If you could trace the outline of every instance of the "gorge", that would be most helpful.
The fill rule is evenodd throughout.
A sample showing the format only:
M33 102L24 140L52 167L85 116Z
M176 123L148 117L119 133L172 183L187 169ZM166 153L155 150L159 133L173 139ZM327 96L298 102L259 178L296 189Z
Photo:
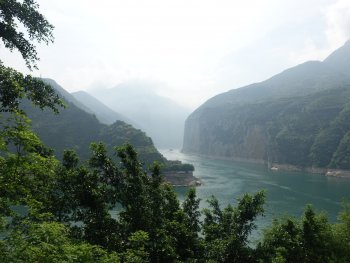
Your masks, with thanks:
M229 91L211 98L192 113L186 120L184 137L183 152L215 157L216 158L241 160L262 163L275 168L291 167L301 170L307 169L317 172L325 172L329 169L350 170L350 149L349 145L350 137L350 73L346 70L350 65L350 41L334 52L322 62L318 61L311 61L286 70L265 81Z

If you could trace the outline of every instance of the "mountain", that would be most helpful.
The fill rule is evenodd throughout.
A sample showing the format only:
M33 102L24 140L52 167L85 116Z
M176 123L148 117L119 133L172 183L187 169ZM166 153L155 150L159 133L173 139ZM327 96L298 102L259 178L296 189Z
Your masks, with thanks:
M64 98L65 102L71 103L75 105L77 107L88 113L93 114L93 111L90 109L85 105L78 100L71 94L62 87L55 81L52 79L46 78L42 78L42 80L54 88L57 93L63 98Z
M91 142L103 142L107 145L107 149L112 152L114 146L119 146L127 142L131 143L139 152L140 160L147 165L155 161L162 163L167 161L157 150L154 146L151 138L147 136L144 132L122 121L117 121L111 125L107 125L103 124L97 119L95 115L88 113L89 109L83 110L86 106L82 104L60 86L56 82L52 80L45 79L46 82L50 84L67 103L67 108L60 110L60 114L55 114L49 110L42 111L34 107L28 102L23 102L21 106L28 116L32 121L32 127L42 140L44 144L54 149L55 155L60 159L65 149L75 149L80 157L85 161L90 155L89 146Z
M180 148L182 144L183 133L184 129L184 122L189 113L189 111L168 98L157 95L153 90L156 84L139 81L130 81L109 89L105 88L99 88L90 91L93 95L109 107L114 110L126 116L134 121L153 139L156 146L160 148Z
M94 97L88 93L84 91L80 91L72 93L71 94L75 99L88 108L90 112L94 113L99 121L105 124L113 124L115 121L120 120L130 124L134 125L132 121L126 117L116 112L111 109Z
M324 63L336 70L345 74L349 76L350 74L349 70L350 66L350 40L348 40L343 47L340 48L336 50L328 57L324 60Z
M350 41L334 52L322 62L318 61L311 61L286 70L265 81L229 91L211 98L192 113L186 120L183 147L184 152L207 155L224 158L232 158L248 160L265 163L289 164L301 167L311 167L350 169L350 148L348 144L350 140L350 76L348 72L350 57Z

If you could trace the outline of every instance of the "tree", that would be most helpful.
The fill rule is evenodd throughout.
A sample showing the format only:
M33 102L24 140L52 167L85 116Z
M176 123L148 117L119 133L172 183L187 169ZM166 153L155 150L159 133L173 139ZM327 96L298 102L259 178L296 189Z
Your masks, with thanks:
M118 222L112 218L109 212L116 204L119 199L119 172L113 161L107 156L107 152L103 144L91 143L92 156L87 164L79 165L79 160L75 152L71 150L65 151L63 159L63 164L59 165L49 193L50 198L46 204L47 211L54 215L54 219L71 226L72 231L76 238L83 240L92 244L102 246L109 249L116 250L119 244L118 230ZM83 222L79 225L75 225L74 222Z
M301 232L302 232L299 221L293 218L288 217L286 218L275 219L270 227L264 230L263 240L258 246L258 250L263 262L303 262L303 254L301 236Z
M0 38L3 42L5 47L11 50L19 50L29 69L37 68L36 63L39 59L37 55L36 47L33 43L34 41L48 43L53 42L53 37L52 33L53 27L38 10L39 6L35 0L25 0L21 1L11 0L0 0ZM0 60L0 112L9 112L13 113L19 111L19 101L25 98L29 100L35 105L41 108L48 107L57 112L59 107L64 106L63 102L56 94L53 88L46 84L42 80L29 76L25 76L13 69L4 66ZM22 27L22 31L18 30Z
M28 204L34 200L38 202L44 202L54 174L53 172L57 162L51 155L51 151L41 143L40 139L30 130L29 119L25 117L25 112L20 109L20 101L26 99L42 109L47 107L58 113L58 107L64 106L63 102L51 87L39 79L24 75L11 68L6 67L0 62L0 162L0 209L3 215L13 214L9 206L15 204ZM38 6L35 1L31 0L18 1L14 0L0 0L0 37L6 48L19 50L29 68L36 67L35 63L38 59L33 41L49 43L53 41L52 34L52 27L38 11ZM20 27L24 31L18 31Z
M64 225L56 222L49 222L39 223L25 222L27 223L20 226L4 239L0 240L0 248L1 262L7 262L22 263L26 262L30 263L39 262L85 262L116 263L120 262L119 257L116 253L106 251L100 247L84 242L76 242L69 238L69 231Z
M146 250L147 244L149 240L149 237L147 232L141 231L137 231L128 238L129 243L129 247L126 251L122 257L125 263L149 263L149 254Z
M7 49L8 47L11 51L18 50L21 54L29 69L37 68L36 63L39 59L37 55L36 46L32 43L34 39L39 42L43 42L47 44L53 41L53 34L52 36L53 27L38 10L39 6L35 0L25 0L21 1L11 0L0 0L0 37ZM17 28L22 28L25 30L21 31Z
M51 108L54 112L58 113L58 107L64 106L63 102L56 93L54 89L50 86L46 84L41 80L33 77L29 75L25 76L21 73L13 69L4 66L0 63L0 112L19 113L24 114L24 112L19 110L20 101L24 99L28 99L36 106L42 109L46 107Z
M332 258L333 254L333 245L332 243L334 239L332 235L331 228L326 216L321 213L317 215L309 204L304 211L304 216L302 220L302 237L304 253L304 262L330 262Z
M273 221L273 224L265 231L261 242L259 243L258 248L259 253L264 262L307 262L311 263L316 262L347 262L347 260L343 260L342 256L346 254L343 240L336 245L336 236L334 236L331 225L328 223L327 218L323 213L315 213L311 206L309 204L305 209L303 216L299 219L288 217ZM341 226L341 224L335 226Z
M343 211L339 214L338 219L339 222L333 226L333 232L335 236L335 241L336 243L335 248L335 252L339 259L343 259L343 262L350 262L350 204L347 202L343 202Z
M214 197L208 200L210 208L204 210L205 219L203 225L203 230L205 245L205 257L207 261L218 262L254 262L254 251L249 245L248 238L251 232L256 226L254 222L258 215L262 215L264 211L263 207L265 200L265 193L262 191L254 195L245 194L241 199L238 199L238 203L236 207L229 205L222 210L219 205L218 200Z
M27 205L32 200L43 202L47 197L48 192L54 176L54 171L58 161L52 157L52 151L43 145L37 135L30 130L29 125L29 120L23 115L10 116L0 132L0 143L2 146L0 149L0 193L1 207L0 212L7 216L11 214L10 206L21 204Z
M147 175L143 170L141 164L138 160L136 150L129 144L117 148L117 154L121 161L121 168L122 178L120 196L120 201L124 211L120 213L121 220L126 227L126 231L130 234L140 230L149 231L151 216L151 212L149 209L149 202L147 194L147 187L149 179Z
M182 205L184 216L184 220L185 232L182 238L182 250L183 258L187 257L190 258L201 258L203 253L203 249L202 242L200 242L199 234L201 229L201 225L200 218L201 214L199 210L200 199L196 197L196 188L191 188L187 193L184 201Z

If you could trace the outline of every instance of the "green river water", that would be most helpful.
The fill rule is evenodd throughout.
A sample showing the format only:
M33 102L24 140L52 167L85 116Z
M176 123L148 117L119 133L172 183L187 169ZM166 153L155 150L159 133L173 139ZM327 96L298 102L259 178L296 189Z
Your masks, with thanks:
M318 174L312 174L272 171L261 165L242 163L224 160L216 160L182 153L178 150L161 150L161 152L167 159L174 160L180 160L184 162L193 164L195 168L194 176L200 179L203 185L196 188L198 197L202 199L201 206L202 208L206 206L205 200L212 195L216 196L223 207L230 203L235 205L236 199L246 193L254 193L262 189L266 190L267 198L265 209L265 216L256 220L260 230L271 223L272 218L287 214L299 217L302 213L306 204L312 204L317 211L324 211L328 214L330 221L334 222L341 208L341 204L343 199L350 201L350 179L340 178L333 178ZM175 187L180 199L183 200L187 187Z

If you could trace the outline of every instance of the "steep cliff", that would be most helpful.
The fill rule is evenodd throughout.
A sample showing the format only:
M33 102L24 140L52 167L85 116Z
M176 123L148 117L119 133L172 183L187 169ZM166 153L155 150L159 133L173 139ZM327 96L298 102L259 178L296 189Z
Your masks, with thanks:
M333 53L323 62L314 61L305 63L285 71L265 81L229 91L218 95L210 99L191 114L185 122L185 129L183 151L192 153L201 154L224 158L246 159L260 162L283 163L301 166L309 166L343 168L350 167L350 150L346 143L350 140L350 75L344 67L350 68L350 42L347 42L343 47Z

